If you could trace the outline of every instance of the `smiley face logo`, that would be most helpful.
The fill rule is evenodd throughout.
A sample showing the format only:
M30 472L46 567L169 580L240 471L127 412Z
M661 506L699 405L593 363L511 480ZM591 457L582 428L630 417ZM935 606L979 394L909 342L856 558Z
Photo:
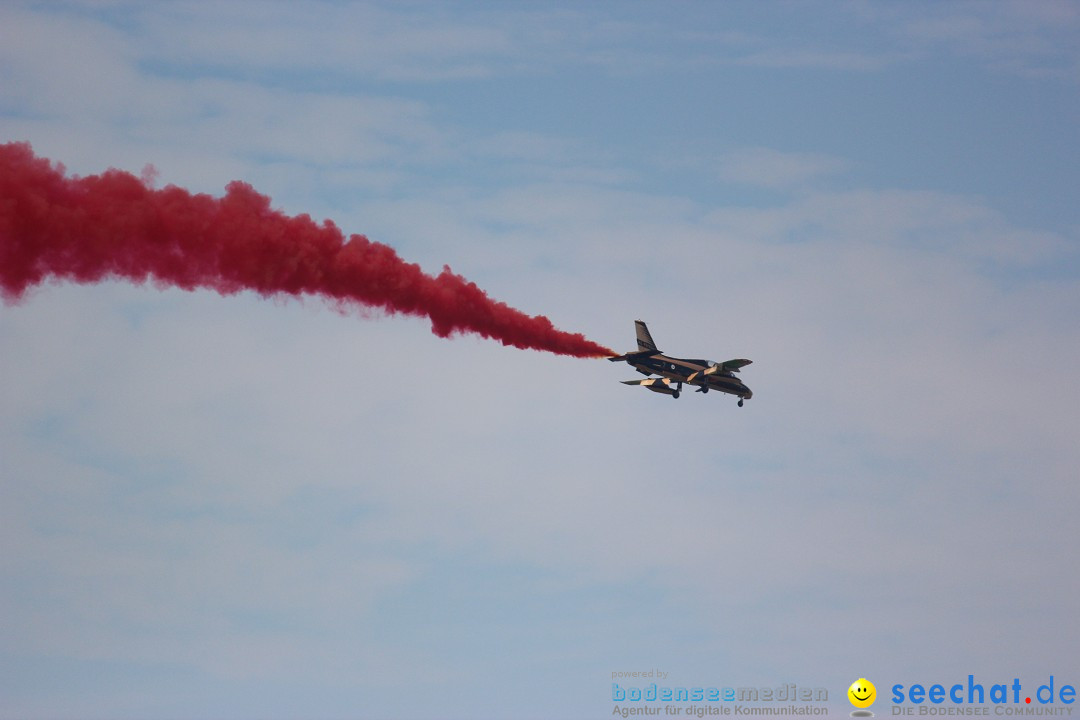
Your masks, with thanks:
M853 706L857 708L866 708L873 704L876 697L876 688L872 683L864 678L860 678L851 685L848 690L848 697Z

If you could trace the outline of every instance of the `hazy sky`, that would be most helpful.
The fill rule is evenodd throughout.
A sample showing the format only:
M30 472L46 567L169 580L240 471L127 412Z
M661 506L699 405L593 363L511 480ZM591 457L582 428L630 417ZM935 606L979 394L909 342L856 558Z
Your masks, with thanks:
M685 393L678 401L618 383L638 376L627 366L511 349L469 336L439 340L423 320L333 309L323 303L123 285L43 285L18 305L0 305L0 717L331 718L610 717L612 671L663 668L677 685L823 685L844 714L849 683L961 682L972 672L988 682L1079 680L1080 410L1080 5L1073 2L525 3L105 2L0 3L0 142L24 141L78 175L155 166L159 182L220 195L230 180L246 180L289 213L305 213L386 243L433 273L446 264L506 303L622 351L634 348L633 319L646 319L660 348L677 356L753 359L741 375L755 395L742 409L730 395Z

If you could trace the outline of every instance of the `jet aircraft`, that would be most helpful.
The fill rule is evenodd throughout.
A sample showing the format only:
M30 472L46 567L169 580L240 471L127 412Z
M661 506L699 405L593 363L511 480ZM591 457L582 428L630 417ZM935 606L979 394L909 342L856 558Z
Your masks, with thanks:
M677 399L680 395L684 384L696 386L698 392L706 393L711 389L739 397L738 405L742 408L744 400L752 398L752 391L733 374L753 361L745 359L730 360L720 363L697 359L683 359L666 356L659 351L645 323L639 319L635 323L638 347L638 351L608 358L611 362L625 361L645 376L658 375L662 377L623 381L624 384L644 386L651 391L669 395Z

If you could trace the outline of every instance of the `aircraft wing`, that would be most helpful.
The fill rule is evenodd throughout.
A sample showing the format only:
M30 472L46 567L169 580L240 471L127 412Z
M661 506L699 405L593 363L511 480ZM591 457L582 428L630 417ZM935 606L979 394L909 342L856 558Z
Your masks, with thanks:
M739 369L753 362L747 359L735 359L716 364L703 371L701 375L709 375L733 373L739 372Z
M681 390L682 384L666 378L647 378L649 379L621 381L625 384L633 386L641 386L655 392L672 396L678 398Z
M740 368L744 367L752 363L752 361L747 359L735 359L726 361L720 364L720 366L723 370L733 372L738 372Z

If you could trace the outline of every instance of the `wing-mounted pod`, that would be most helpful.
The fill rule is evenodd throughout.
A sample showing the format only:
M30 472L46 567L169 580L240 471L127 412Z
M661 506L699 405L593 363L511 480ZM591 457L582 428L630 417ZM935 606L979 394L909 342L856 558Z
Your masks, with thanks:
M669 395L675 398L679 397L682 387L682 383L666 378L648 378L650 379L622 381L624 384L641 386L658 393Z

